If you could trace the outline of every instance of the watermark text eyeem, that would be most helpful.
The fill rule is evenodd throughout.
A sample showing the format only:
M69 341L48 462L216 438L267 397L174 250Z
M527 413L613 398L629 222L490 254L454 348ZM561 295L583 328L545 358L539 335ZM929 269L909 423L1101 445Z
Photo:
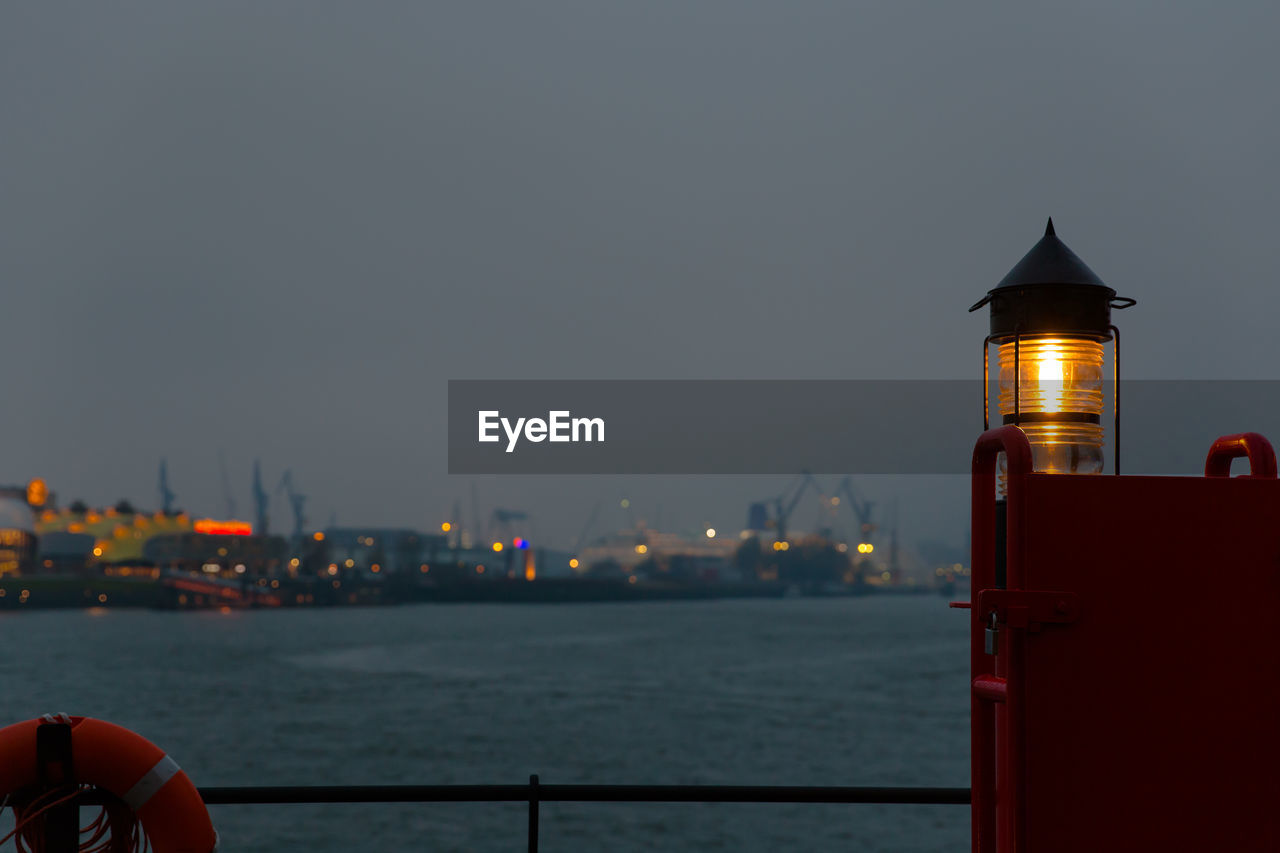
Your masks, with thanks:
M493 443L501 441L504 432L507 443L505 452L512 453L520 439L535 443L546 441L557 443L604 442L604 418L572 417L570 410L550 410L546 418L517 418L513 421L501 415L499 410L479 410L478 415L478 441L482 443Z

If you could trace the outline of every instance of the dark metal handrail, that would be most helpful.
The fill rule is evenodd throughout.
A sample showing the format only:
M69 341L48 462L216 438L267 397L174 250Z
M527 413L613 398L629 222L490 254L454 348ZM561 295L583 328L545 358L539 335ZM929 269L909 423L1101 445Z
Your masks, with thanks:
M527 785L260 786L208 787L199 788L206 805L291 804L318 803L495 802L597 802L673 803L682 802L725 803L904 804L969 804L969 788L809 786L643 785L540 784L535 775Z
M206 805L405 803L458 802L527 803L529 808L528 850L533 853L538 850L539 804L545 802L578 803L588 802L641 803L766 803L964 805L970 804L970 788L916 787L687 785L598 785L582 784L542 785L534 774L524 785L375 785L353 786L251 786L205 787L198 789ZM77 805L103 804L108 798L96 790L86 790L78 799Z

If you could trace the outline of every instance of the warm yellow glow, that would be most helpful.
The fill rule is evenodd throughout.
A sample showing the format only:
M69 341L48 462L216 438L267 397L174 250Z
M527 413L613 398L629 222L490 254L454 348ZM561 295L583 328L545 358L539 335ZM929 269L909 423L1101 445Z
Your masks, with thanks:
M496 553L502 551L504 547L503 543L499 541L495 541L492 545L492 550Z
M99 546L95 546L93 550L94 557L100 557L103 553L103 549Z
M27 501L32 507L39 508L44 507L48 499L48 490L46 482L40 478L35 478L28 482L26 490Z
M1054 382L1061 383L1063 379L1063 369L1060 354L1057 347L1047 347L1044 359L1040 362L1038 376L1039 382Z
M451 523L447 522L441 523L441 531L446 533L451 531L452 527Z
M323 532L317 530L313 535L313 539L316 541L323 541L325 537Z
M0 546L21 546L25 544L29 541L30 535L27 531L6 528L0 530Z
M1000 410L1002 415L1013 415L1015 407L1014 368L1015 354L1018 362L1017 389L1017 408L1019 413L1076 412L1100 415L1103 405L1103 343L1094 340L1060 337L1026 337L1019 340L1016 353L1013 341L1000 344L998 373Z
M1014 341L1003 343L999 346L998 403L1000 414L1007 423L1016 422L1026 435L1033 451L1033 464L1036 471L1054 473L1097 473L1102 471L1104 434L1101 419L1105 403L1103 389L1104 353L1101 341L1065 336L1033 336L1019 339L1016 355ZM1070 416L1054 419L1056 413ZM1015 383L1015 354L1017 362L1017 374Z
M300 565L300 561L297 557L290 559L290 567L296 568Z
M858 553L868 554L873 553L874 549L873 544L869 543L860 543L857 547Z
M536 568L531 564L526 567L525 572L525 577L526 581L534 581L536 577Z
M840 506L840 498L837 496L833 496L830 500L832 506Z
M354 560L350 558L346 559L344 564L346 568L354 568Z
M706 533L707 538L715 538L716 534L716 530L713 528L707 528Z
M569 564L570 569L577 569L580 564L578 558L575 557L570 559Z
M647 553L648 549L646 544L640 544L635 546L635 552L642 555Z

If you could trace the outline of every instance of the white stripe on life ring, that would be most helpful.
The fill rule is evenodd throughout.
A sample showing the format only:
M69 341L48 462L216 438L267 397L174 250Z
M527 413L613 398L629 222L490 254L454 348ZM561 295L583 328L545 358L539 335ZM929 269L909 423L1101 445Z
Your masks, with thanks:
M131 789L122 796L123 801L135 812L139 811L173 776L180 772L180 768L175 761L166 754L145 774L138 781Z

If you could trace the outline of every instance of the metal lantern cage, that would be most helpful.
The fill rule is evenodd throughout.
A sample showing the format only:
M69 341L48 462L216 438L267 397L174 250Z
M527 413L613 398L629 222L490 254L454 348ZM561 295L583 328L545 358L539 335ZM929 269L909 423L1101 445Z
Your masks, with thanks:
M1113 341L1112 407L1114 420L1113 472L1120 472L1119 330L1111 321L1111 311L1134 306L1134 299L1119 296L1058 238L1050 218L1043 238L969 312L990 305L990 333L983 342L983 401L984 429L990 428L990 347L998 345L1000 393L998 398L1003 423L1023 427L1033 448L1037 469L1067 473L1097 473L1102 469L1103 343Z

